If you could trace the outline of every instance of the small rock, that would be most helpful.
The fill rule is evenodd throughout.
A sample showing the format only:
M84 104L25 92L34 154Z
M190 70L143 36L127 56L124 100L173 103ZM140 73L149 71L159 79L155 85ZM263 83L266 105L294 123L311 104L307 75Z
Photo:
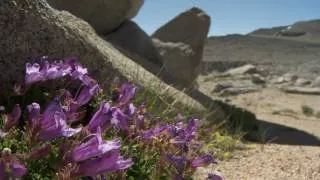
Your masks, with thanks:
M266 82L265 78L263 77L258 74L253 74L251 78L252 83L257 84L265 84Z
M295 75L290 73L287 73L282 76L283 77L285 82L292 82L297 80L298 78L299 77Z
M229 83L225 84L216 84L213 90L212 89L212 93L218 93L227 88L229 88L233 87L233 85Z
M314 87L320 87L320 76L317 76L319 77L315 77L317 78L313 81L311 86Z
M225 74L230 76L239 75L250 74L254 74L258 73L258 71L256 67L256 66L249 64L236 68L228 70Z
M274 82L273 80L274 84L280 84L285 83L285 79L281 76L282 77L278 77Z
M295 83L295 86L299 86L302 87L308 85L312 84L311 83L311 81L303 78L298 78Z
M276 84L291 83L292 83L298 79L298 76L294 75L290 73L287 73L277 78L274 82Z
M258 91L259 90L258 88L248 87L230 87L232 88L227 88L222 90L219 94L220 96L224 96L235 95L244 94Z
M284 87L282 88L281 89L281 90L287 93L300 94L315 95L320 95L320 88L306 87Z

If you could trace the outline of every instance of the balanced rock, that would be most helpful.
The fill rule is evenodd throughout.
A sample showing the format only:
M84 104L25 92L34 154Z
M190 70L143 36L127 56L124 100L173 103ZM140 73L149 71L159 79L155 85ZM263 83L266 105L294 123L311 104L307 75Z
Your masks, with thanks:
M163 58L164 69L164 73L169 73L171 77L179 83L184 86L190 86L199 74L205 40L206 40L210 25L210 18L205 12L198 8L194 7L184 12L177 16L166 24L161 27L151 36L155 45L158 49Z
M106 40L114 45L123 53L140 64L148 69L147 61L148 61L160 67L162 66L162 58L159 53L148 34L139 27L134 21L126 20L117 30L105 36Z
M118 27L124 20L133 18L138 12L145 0L47 0L50 5L55 8L60 10L64 10L68 11L74 15L86 21L95 29L98 34L106 34L112 31Z

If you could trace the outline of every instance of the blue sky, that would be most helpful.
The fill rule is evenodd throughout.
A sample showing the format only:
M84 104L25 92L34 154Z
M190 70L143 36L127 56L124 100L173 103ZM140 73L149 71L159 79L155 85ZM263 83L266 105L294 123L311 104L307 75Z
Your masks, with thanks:
M320 19L320 0L145 0L145 3L139 13L134 19L146 32L150 34L156 30L159 27L167 22L178 14L194 6L199 7L205 11L211 16L211 26L209 35L222 35L235 33L244 34L261 27L271 27L283 25L288 25L300 20Z

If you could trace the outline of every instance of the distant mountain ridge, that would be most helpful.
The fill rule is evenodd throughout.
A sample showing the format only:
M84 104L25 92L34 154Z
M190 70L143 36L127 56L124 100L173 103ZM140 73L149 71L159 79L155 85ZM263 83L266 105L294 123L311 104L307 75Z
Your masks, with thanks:
M264 66L274 73L279 74L289 72L293 72L301 76L320 76L320 19L317 20L301 21L294 23L295 24L269 28L264 28L258 29L246 35L237 35L215 36L209 37L206 42L203 58L203 73L209 73L213 70L223 71L227 69L249 63Z
M306 41L316 43L320 43L320 19L315 19L317 20L299 21L291 25L282 26L269 28L261 28L249 33L248 35L259 36L267 36L279 38L286 38L298 40L302 41Z

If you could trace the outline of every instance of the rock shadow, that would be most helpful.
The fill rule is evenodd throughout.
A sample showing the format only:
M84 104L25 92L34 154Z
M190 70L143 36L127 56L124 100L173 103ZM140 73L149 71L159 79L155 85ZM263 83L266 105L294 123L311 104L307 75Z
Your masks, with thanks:
M258 120L255 115L255 114L245 109L238 107L234 105L228 104L219 100L215 100L208 96L198 90L190 90L185 92L211 111L214 111L218 106L227 116L227 125L231 131L239 130L239 127L241 127L241 131L246 132L246 135L244 136L245 140L252 141L258 143L271 143L291 145L320 146L320 138L308 133L298 129L279 124L269 122L265 120ZM213 113L212 119L217 115L217 113Z

